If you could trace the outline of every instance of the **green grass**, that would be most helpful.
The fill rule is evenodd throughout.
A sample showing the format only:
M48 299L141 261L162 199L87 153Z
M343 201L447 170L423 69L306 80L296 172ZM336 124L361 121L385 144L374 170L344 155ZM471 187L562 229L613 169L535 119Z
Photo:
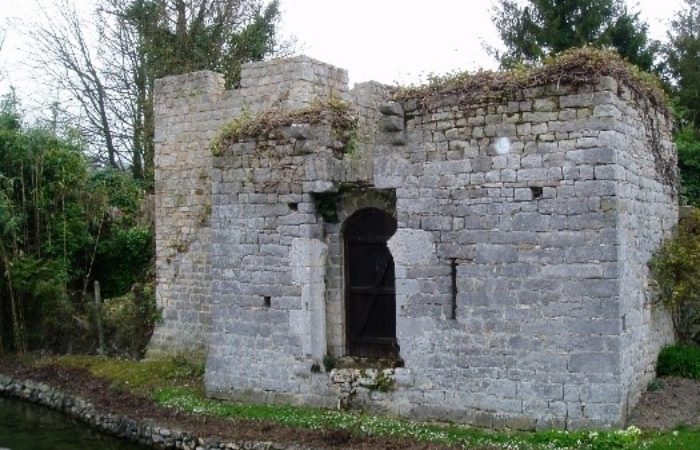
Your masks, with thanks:
M160 389L176 387L182 387L190 389L200 395L204 395L203 381L204 365L190 362L180 358L136 362L132 360L125 360L103 357L76 355L68 355L64 356L35 358L25 361L35 365L44 365L53 363L67 367L86 369L95 376L111 380L116 388L126 389L137 394L146 395L152 395Z
M136 393L149 395L160 405L178 408L185 412L237 419L270 422L286 426L318 430L346 430L355 435L393 437L473 449L496 448L516 450L555 450L559 449L606 450L635 450L639 449L666 450L700 449L700 429L681 428L667 432L643 433L632 426L626 430L581 432L549 431L533 433L495 432L463 425L427 423L417 422L385 416L372 415L358 412L347 412L306 407L232 403L205 398L202 381L203 365L186 362L180 359L138 362L86 356L64 356L60 357L34 359L28 362L38 365L52 363L89 370L94 375L112 380L116 388L124 388Z
M188 389L176 388L166 388L158 391L153 398L160 404L193 413L241 419L269 421L292 427L315 429L331 429L346 430L354 434L388 437L406 438L418 441L459 446L467 448L542 449L590 449L594 450L615 449L632 449L639 440L641 432L633 428L627 430L604 432L565 432L555 431L535 433L517 433L491 432L477 428L453 424L447 425L423 423L383 416L370 415L357 412L344 412L302 407L240 404L218 401L204 398Z
M678 344L670 346L664 347L659 355L657 366L657 374L660 376L676 376L685 378L700 379L700 348L695 346Z
M166 388L157 392L154 397L157 402L165 406L175 407L188 412L240 419L267 421L293 427L321 430L326 429L346 430L356 434L377 436L410 438L422 441L447 444L467 442L471 445L498 444L515 444L517 438L509 436L504 433L491 433L478 429L461 426L449 426L419 423L389 417L305 407L269 405L241 404L207 399L188 389L176 388ZM517 446L511 448L526 448Z
M680 427L675 430L670 432L662 432L649 435L645 441L646 445L645 450L691 450L700 449L700 429L691 429L684 427Z

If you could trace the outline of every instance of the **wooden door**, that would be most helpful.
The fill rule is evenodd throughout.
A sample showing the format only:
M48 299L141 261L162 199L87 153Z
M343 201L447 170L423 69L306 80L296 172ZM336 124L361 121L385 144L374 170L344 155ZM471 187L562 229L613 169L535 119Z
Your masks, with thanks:
M346 302L346 327L349 355L365 357L391 357L398 356L398 349L396 341L396 305L394 264L392 256L387 246L387 241L396 231L396 220L390 215L378 209L368 208L359 211L349 218L345 228Z

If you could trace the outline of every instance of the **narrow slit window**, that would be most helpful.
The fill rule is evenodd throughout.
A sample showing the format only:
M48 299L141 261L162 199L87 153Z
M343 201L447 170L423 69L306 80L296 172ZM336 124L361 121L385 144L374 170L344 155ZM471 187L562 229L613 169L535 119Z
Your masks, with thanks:
M271 296L264 296L263 299L263 306L266 308L270 308L271 306Z
M450 264L451 268L451 296L450 315L449 319L456 320L457 300L457 267L458 265L456 260L452 259Z

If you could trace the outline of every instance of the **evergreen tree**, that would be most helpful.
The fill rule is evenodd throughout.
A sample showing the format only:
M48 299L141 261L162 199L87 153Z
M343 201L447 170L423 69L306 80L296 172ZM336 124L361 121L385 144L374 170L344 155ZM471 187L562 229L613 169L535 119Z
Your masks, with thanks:
M126 58L111 67L116 80L127 80L123 93L127 91L132 131L132 169L136 177L153 178L154 135L153 88L155 79L165 76L200 70L213 70L224 74L228 88L238 84L241 63L262 59L277 50L276 24L279 19L279 8L276 0L263 7L259 0L236 1L198 0L193 2L182 0L108 0L109 6L103 10L116 19L111 21L105 18L107 42L112 52Z
M669 79L672 91L677 104L684 112L684 116L696 128L700 128L700 0L685 0L685 7L675 15L676 19L672 21L668 35L668 41L664 47L666 75Z
M647 71L653 67L656 44L648 39L646 23L640 22L639 13L629 13L622 0L529 0L527 5L521 6L519 0L498 0L493 11L493 20L506 47L503 53L495 52L502 66L509 67L520 62L537 62L548 56L570 48L591 45L599 47L614 47L623 57Z
M674 15L663 51L665 58L665 73L674 102L677 115L677 130L673 138L678 150L680 172L684 198L687 202L696 205L700 204L700 69L700 10L700 0L685 0L685 6Z

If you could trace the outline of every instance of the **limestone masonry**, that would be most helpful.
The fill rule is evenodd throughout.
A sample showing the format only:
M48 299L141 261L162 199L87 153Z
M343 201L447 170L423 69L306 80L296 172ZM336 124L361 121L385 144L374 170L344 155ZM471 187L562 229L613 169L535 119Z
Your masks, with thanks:
M671 122L663 108L619 76L597 76L582 83L566 79L477 96L455 91L432 95L396 95L389 87L370 81L349 90L345 71L303 56L243 65L240 89L225 91L222 76L206 71L164 78L156 83L156 206L157 298L164 316L152 339L149 353L206 353L206 387L211 396L238 400L362 408L416 418L445 419L499 428L579 428L622 425L653 373L659 347L673 340L671 317L652 299L647 263L651 255L678 220L676 157L670 138Z

